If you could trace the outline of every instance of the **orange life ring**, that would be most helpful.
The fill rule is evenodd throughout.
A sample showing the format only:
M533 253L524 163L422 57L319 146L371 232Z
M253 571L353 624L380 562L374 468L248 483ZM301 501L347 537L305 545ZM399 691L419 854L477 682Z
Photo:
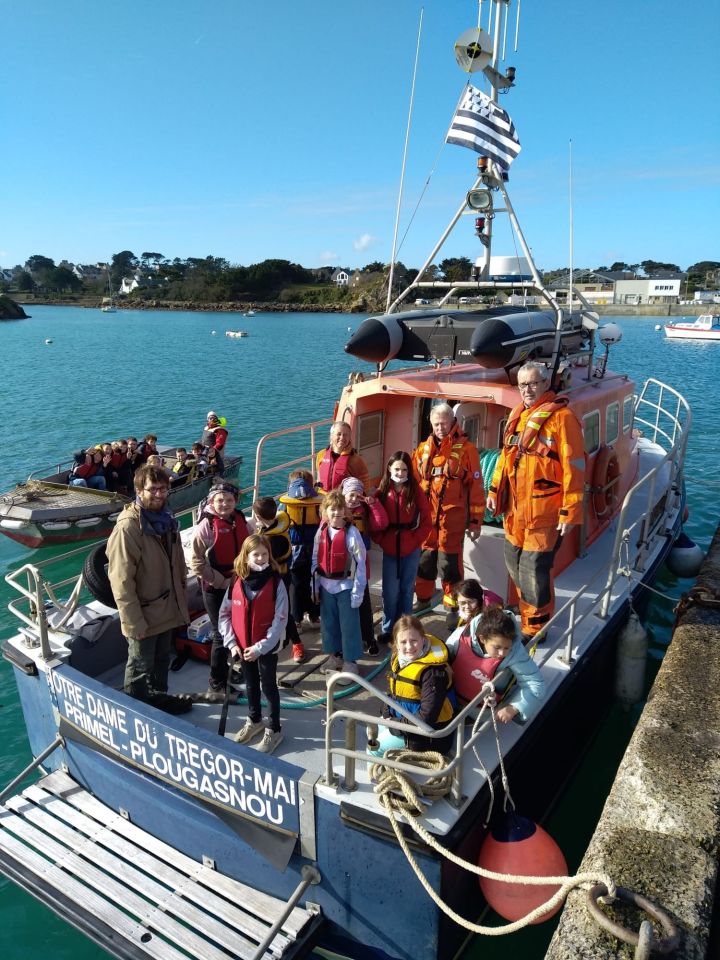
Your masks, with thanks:
M593 506L598 519L603 518L614 506L618 499L618 481L620 474L619 461L612 447L603 444L598 451L595 460L592 476Z

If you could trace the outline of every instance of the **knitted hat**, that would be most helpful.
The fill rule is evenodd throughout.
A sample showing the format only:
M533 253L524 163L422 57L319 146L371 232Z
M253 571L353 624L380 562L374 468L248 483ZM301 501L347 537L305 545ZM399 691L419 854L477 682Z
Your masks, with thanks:
M364 494L364 488L362 483L358 478L352 477L347 477L342 481L341 488L341 492L345 495L352 493Z

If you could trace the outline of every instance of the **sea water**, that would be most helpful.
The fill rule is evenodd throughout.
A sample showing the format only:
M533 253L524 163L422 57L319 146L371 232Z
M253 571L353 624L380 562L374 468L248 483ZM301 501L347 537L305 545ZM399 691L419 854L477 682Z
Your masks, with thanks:
M294 424L329 417L350 371L368 367L344 353L343 346L362 318L347 315L303 313L259 314L251 318L229 313L123 311L113 314L69 307L29 306L30 320L0 323L2 420L0 427L0 494L35 470L69 459L75 449L129 435L157 434L161 442L187 446L199 438L209 409L228 419L229 450L245 455L242 482L249 485L256 443L263 434ZM712 471L720 456L720 432L715 429L719 348L713 343L669 341L656 329L657 317L613 318L623 329L623 341L611 350L610 369L629 373L639 383L652 376L678 388L692 405L693 423L686 468L690 518L685 531L706 549L717 525L720 479ZM605 722L592 749L546 825L562 847L572 871L579 863L638 715L616 709ZM0 881L0 956L7 960L97 960L106 954L5 878ZM11 667L0 660L0 790L31 760ZM466 950L466 960L507 955L531 958L542 957L553 928L552 921L507 939L476 939ZM13 593L2 578L24 562L44 558L48 551L32 551L0 536L0 640L15 632L18 623L6 608ZM670 638L673 600L655 596L648 613L651 663L657 667ZM689 585L664 572L655 587L669 597L676 597ZM247 329L247 338L226 338L225 329ZM418 886L418 909L422 908L423 891Z

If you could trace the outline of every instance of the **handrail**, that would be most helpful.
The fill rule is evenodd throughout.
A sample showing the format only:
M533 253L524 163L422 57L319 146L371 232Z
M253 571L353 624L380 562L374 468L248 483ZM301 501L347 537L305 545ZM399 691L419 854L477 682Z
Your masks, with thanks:
M315 430L321 427L330 425L334 422L334 418L325 418L321 420L314 421L265 434L258 442L256 450L254 481L252 487L244 488L243 492L255 491L256 496L259 492L261 477L269 476L279 471L305 463L309 464L311 472L314 472L315 462L317 452ZM310 452L269 468L262 469L262 460L266 444L273 440L306 430L310 431Z

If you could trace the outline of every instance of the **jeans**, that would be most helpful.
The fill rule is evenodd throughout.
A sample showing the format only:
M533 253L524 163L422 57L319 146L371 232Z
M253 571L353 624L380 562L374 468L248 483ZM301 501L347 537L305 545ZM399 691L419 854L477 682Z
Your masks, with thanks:
M322 648L326 654L341 654L344 660L354 662L360 658L362 651L359 610L351 607L351 589L343 590L338 593L331 593L320 587L320 605Z
M202 592L203 600L212 628L212 644L210 656L210 671L209 686L214 689L222 689L226 685L228 673L228 652L224 645L218 630L218 620L220 607L224 598L226 591L221 588L208 588L203 585Z
M138 699L146 700L154 694L168 692L168 672L175 629L170 629L159 634L141 639L128 638L128 657L125 670L124 687L126 693Z
M405 557L398 557L383 552L382 577L383 611L382 628L382 633L390 633L395 623L401 615L411 613L413 604L413 595L419 560L421 551L419 547Z
M89 487L94 489L103 490L103 491L107 489L106 481L104 475L95 475L86 479L82 478L75 478L70 480L70 485L74 486Z
M255 724L262 719L261 704L261 687L269 708L270 729L274 732L280 732L280 697L277 682L277 668L278 656L274 652L260 656L256 661L242 660L249 711L249 717Z

